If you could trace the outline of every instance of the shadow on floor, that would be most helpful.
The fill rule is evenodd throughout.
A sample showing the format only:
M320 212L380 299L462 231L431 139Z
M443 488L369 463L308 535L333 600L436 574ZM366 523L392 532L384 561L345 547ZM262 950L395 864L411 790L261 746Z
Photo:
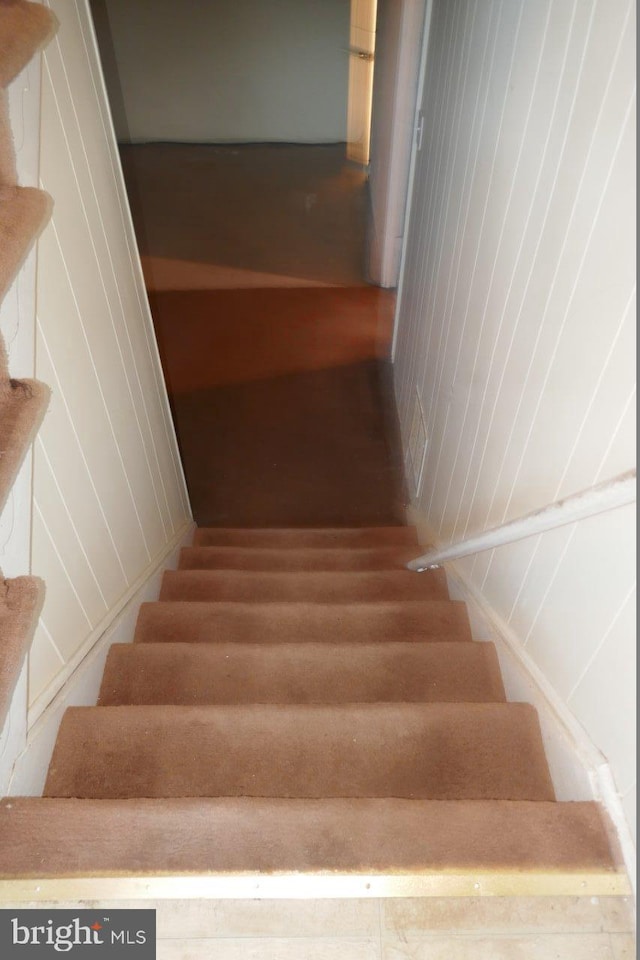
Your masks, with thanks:
M177 278L181 287L192 281L213 286L245 285L253 272L260 277L271 274L281 286L302 281L343 285L361 283L364 269L364 239L366 214L366 174L363 168L346 160L346 144L205 144L155 143L120 146L120 153L139 245L149 286L166 289Z
M390 299L376 287L355 288L156 292L150 297L195 519L201 525L256 526L356 526L404 523L405 498L388 357L391 328Z

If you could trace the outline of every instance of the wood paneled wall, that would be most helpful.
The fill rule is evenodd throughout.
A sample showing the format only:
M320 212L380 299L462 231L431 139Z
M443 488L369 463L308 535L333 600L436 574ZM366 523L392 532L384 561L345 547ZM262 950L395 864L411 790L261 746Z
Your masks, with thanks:
M428 444L415 505L442 542L456 541L632 468L635 456L635 4L625 0L434 0L423 100L424 136L416 164L395 348L397 397L407 451L413 422L423 414ZM609 760L631 821L635 802L634 683L634 510L626 508L464 561L460 567L497 613L513 627L530 654Z
M88 8L84 0L50 0L61 27L44 55L42 69L41 185L55 198L54 217L40 239L38 248L36 372L52 389L52 402L35 444L32 571L46 581L48 595L30 656L29 699L32 720L36 718L112 620L129 595L147 578L183 530L190 514L104 91Z

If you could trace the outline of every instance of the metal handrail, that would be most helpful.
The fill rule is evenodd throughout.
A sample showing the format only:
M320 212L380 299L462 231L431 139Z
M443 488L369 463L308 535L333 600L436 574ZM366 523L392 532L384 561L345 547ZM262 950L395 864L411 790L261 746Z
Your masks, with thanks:
M504 545L602 513L634 502L636 498L636 470L633 469L587 489L537 509L531 513L442 548L436 548L409 562L406 567L412 571L421 572L441 566L444 562L458 559Z

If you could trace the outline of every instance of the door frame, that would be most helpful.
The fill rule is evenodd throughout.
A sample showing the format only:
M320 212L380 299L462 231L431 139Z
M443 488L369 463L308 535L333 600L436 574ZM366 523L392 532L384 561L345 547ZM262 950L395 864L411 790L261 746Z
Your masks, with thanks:
M368 276L372 283L389 288L397 287L401 273L402 254L413 169L416 125L423 84L425 59L432 0L380 0L379 24L393 31L395 38L388 49L388 64L384 57L376 63L378 72L374 78L372 156L370 174L368 244ZM384 56L384 35L379 42ZM382 9L386 2L387 10Z

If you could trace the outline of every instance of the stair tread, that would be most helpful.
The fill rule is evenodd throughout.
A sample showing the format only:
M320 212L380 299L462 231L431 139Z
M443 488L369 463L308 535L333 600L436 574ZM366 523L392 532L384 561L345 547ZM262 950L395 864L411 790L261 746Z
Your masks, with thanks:
M331 546L350 547L359 547L403 544L418 547L417 535L414 527L408 526L350 527L285 528L197 528L194 535L194 546L219 546L223 545L246 546L255 545L285 547L327 547Z
M401 601L372 601L356 603L287 602L182 601L181 600L147 602L141 605L135 632L135 642L215 642L222 641L271 642L314 641L330 643L340 641L369 642L373 640L402 640L413 641L434 640L471 641L471 637L466 605L461 601L441 600L413 601L409 604Z
M15 381L16 387L10 387L11 381L0 373L0 472L0 510L2 510L27 451L34 438L45 412L50 395L48 387L36 380L26 379Z
M404 570L385 571L297 572L234 571L216 570L180 570L164 572L159 600L181 599L186 600L218 599L223 600L299 600L333 602L348 602L371 599L421 600L449 598L444 570L434 570L419 574Z
M301 705L149 706L71 707L64 713L45 785L44 795L106 798L180 796L376 797L387 796L429 799L511 799L552 800L554 796L535 710L526 703L473 703L383 704Z
M198 546L182 548L178 567L183 570L202 569L297 571L378 570L404 569L407 563L416 557L416 546L410 547L349 548L297 547L283 548L256 546L240 547L228 546Z
M516 870L521 871L618 871L599 809L593 802L552 802L371 799L299 800L226 798L106 800L11 798L0 801L0 879L158 873L225 873L293 871L297 874L318 871L399 872Z
M108 654L99 699L99 705L154 704L413 702L502 702L505 698L495 647L489 643L356 643L328 644L314 642L281 644L206 643L114 644Z

